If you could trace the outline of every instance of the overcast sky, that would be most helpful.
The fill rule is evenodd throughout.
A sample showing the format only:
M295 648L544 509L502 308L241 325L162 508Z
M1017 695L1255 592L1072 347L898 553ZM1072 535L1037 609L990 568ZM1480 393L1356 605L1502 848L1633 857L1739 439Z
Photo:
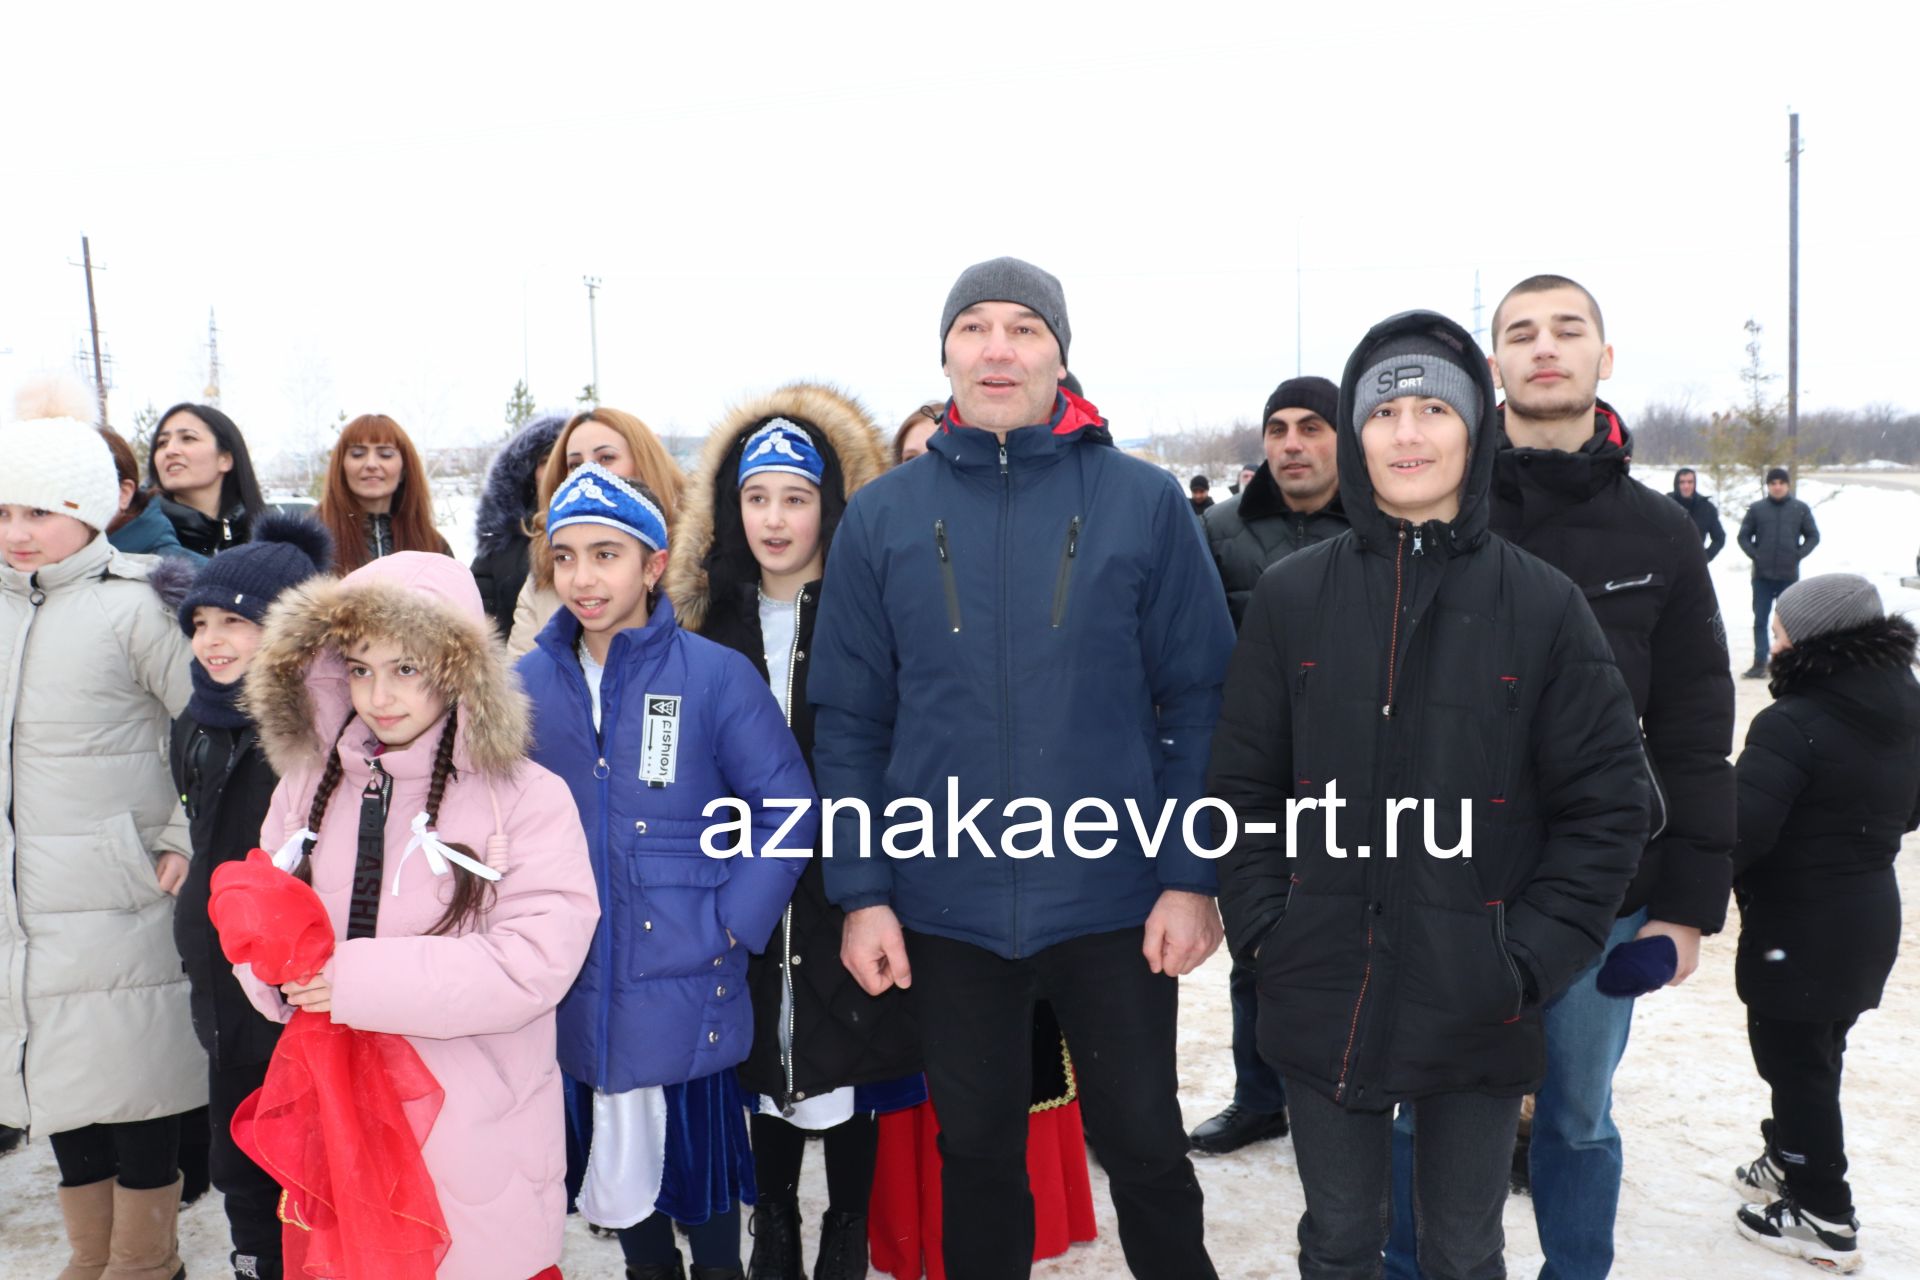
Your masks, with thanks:
M43 0L0 17L0 384L73 360L87 338L79 237L91 236L115 421L201 393L209 307L219 315L223 402L261 454L310 438L339 412L388 411L430 444L494 437L523 366L540 404L565 405L591 377L585 274L597 275L601 398L666 431L703 431L732 400L802 376L840 382L890 424L921 400L944 395L935 330L946 288L967 263L1010 252L1061 276L1074 328L1071 365L1122 437L1249 418L1296 364L1334 377L1369 324L1405 307L1430 306L1472 326L1476 269L1487 313L1512 281L1545 270L1576 276L1599 296L1618 361L1602 392L1628 413L1655 399L1718 406L1737 396L1747 317L1764 324L1767 363L1785 375L1787 324L1787 110L1802 112L1802 407L1920 406L1908 333L1891 325L1920 287L1920 184L1911 65L1920 19L1901 6L1704 4L945 5L56 5Z

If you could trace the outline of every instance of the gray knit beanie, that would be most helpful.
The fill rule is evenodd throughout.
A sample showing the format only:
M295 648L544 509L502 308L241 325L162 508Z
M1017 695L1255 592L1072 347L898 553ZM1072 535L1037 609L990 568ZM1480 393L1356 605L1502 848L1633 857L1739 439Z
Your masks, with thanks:
M1409 332L1389 340L1375 351L1373 361L1355 384L1352 426L1358 432L1380 404L1399 397L1411 395L1440 399L1452 407L1466 423L1470 446L1477 441L1483 407L1482 395L1475 374L1466 367L1464 354L1437 338Z
M1825 634L1855 629L1879 620L1884 616L1878 592L1866 578L1854 574L1836 573L1806 578L1787 588L1778 598L1777 608L1779 620L1790 642L1796 645Z
M1036 313L1046 324L1059 345L1062 367L1066 366L1071 336L1062 286L1056 277L1033 265L1012 257L1002 257L970 266L958 278L947 297L940 322L941 364L945 364L944 342L956 318L964 310L982 302L999 301L1019 304Z

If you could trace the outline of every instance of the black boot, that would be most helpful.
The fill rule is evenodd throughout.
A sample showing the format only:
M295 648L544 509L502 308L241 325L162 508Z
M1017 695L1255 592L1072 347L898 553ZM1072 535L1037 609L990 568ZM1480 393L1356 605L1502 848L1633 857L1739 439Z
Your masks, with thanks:
M687 1280L682 1257L676 1248L672 1263L640 1266L630 1265L626 1268L627 1280Z
M692 1280L746 1280L745 1274L740 1268L732 1266L716 1268L711 1268L696 1264L692 1269Z
M24 1136L22 1129L0 1125L0 1155L8 1154L19 1146Z
M803 1268L797 1202L793 1200L764 1200L753 1209L749 1227L753 1242L748 1269L750 1280L807 1280Z
M1285 1136L1289 1131L1289 1121L1285 1108L1275 1113L1259 1113L1232 1102L1220 1113L1197 1127L1189 1136L1192 1150L1203 1154L1224 1155L1256 1142Z
M863 1280L868 1273L869 1253L866 1215L840 1211L829 1211L823 1218L819 1250L813 1280Z

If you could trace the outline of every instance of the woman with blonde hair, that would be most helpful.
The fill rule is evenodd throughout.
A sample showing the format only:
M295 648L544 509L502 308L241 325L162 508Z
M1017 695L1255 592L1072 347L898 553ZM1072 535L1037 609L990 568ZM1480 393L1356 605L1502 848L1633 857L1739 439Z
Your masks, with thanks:
M336 569L342 576L372 561L400 551L423 551L451 555L451 549L435 528L429 484L419 456L409 437L392 417L378 413L361 415L343 427L329 463L317 515L332 535L336 551Z
M536 513L527 530L530 537L530 570L516 602L508 650L516 660L531 650L540 631L561 605L554 583L552 552L545 533L547 507L567 476L584 463L595 462L622 479L643 483L656 497L670 533L675 526L685 475L656 435L640 418L621 410L600 406L576 414L558 433L539 478Z

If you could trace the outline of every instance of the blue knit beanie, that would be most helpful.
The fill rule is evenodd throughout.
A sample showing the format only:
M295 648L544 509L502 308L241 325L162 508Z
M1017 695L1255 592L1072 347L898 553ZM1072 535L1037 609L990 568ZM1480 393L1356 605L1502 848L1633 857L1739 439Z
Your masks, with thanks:
M214 555L199 571L176 613L185 634L192 636L194 608L209 605L243 616L256 623L262 622L267 610L283 591L329 569L333 559L333 541L326 528L310 518L271 511L255 522L249 542Z

